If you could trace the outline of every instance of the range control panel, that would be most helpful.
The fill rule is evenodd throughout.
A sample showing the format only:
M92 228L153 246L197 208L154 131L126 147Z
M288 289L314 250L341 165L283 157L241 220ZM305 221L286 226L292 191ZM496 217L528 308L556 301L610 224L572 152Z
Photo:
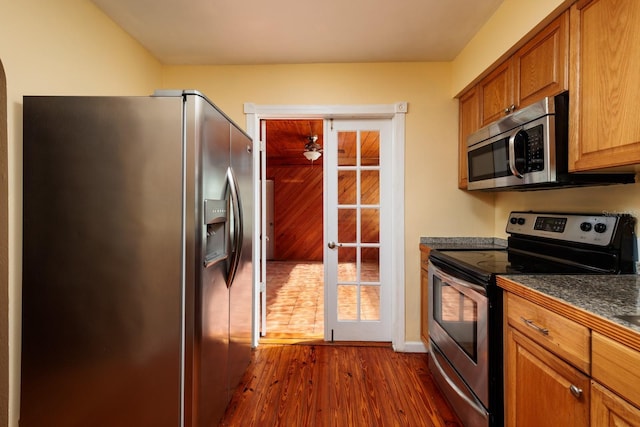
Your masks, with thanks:
M510 234L526 235L601 246L606 246L610 244L614 236L618 222L620 217L615 215L562 214L550 213L518 212L511 212L506 227L506 232Z

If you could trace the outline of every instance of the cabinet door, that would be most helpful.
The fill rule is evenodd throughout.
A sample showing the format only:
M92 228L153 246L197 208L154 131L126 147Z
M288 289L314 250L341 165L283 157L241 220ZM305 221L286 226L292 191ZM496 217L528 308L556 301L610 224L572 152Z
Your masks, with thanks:
M513 93L511 61L508 60L501 64L478 84L481 116L481 127L487 125L511 112L511 107L513 103Z
M429 320L429 315L428 310L429 304L428 281L428 260L430 249L421 248L421 268L420 272L421 292L421 320L420 324L421 338L425 346L429 347L429 332L428 328Z
M557 426L570 427L589 426L590 385L588 377L573 367L509 326L507 330L506 381L506 425L524 427Z
M515 53L513 59L514 81L516 105L520 108L538 101L543 97L556 95L568 89L568 43L569 15L566 11Z
M570 135L569 170L582 171L640 163L640 95L640 57L637 53L640 45L640 2L636 0L595 0L578 2L571 7L570 49L572 58L570 72Z
M467 189L467 140L468 136L480 128L480 115L478 91L475 86L459 98L459 143L458 152L459 156L458 165L459 172L458 187L462 189Z
M591 375L593 379L606 386L636 405L640 406L640 389L637 384L640 384L640 352L595 331L592 331L592 366Z
M605 427L636 426L640 425L640 410L624 400L603 386L592 380L591 397L592 401L591 406L591 425L601 427Z

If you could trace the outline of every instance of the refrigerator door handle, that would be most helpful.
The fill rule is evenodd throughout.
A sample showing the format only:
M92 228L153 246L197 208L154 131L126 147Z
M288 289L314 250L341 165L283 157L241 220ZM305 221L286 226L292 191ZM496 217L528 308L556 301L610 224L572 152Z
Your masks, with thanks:
M243 230L241 206L238 183L232 168L227 169L227 176L230 192L230 207L229 212L231 228L230 233L230 253L227 276L227 287L231 286L237 270L240 258L243 240Z

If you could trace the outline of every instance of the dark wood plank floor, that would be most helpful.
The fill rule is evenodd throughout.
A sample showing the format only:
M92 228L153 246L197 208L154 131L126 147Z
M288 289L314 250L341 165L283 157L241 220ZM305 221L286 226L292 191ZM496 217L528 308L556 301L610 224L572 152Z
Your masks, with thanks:
M387 346L370 346L308 344L284 345L262 344L254 352L251 364L240 385L234 394L220 426L384 426L434 426L461 427L460 423L438 390L428 370L426 354L397 353Z

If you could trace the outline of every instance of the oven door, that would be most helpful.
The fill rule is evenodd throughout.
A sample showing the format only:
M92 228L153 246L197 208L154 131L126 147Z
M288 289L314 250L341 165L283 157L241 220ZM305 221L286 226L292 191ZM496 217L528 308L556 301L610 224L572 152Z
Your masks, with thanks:
M489 372L488 349L488 299L483 287L460 279L450 275L430 263L429 268L429 330L430 338L448 362L462 378L485 407L489 407Z

